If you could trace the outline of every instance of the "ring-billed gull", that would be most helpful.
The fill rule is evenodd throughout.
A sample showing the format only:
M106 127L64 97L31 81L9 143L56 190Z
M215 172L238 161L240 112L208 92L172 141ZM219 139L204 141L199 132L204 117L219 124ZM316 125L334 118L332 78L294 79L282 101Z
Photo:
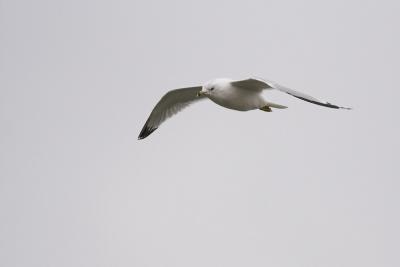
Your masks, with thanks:
M264 99L261 93L264 90L270 90L275 89L311 103L335 109L349 109L351 108L342 107L326 102L321 101L313 97L280 85L274 82L258 78L251 78L243 80L235 80L223 78L219 78L208 82L205 85L172 90L166 93L157 104L152 111L140 133L138 139L144 139L157 129L165 120L177 113L187 106L196 101L208 98L217 104L226 108L241 111L245 111L257 109L268 112L271 112L273 108L283 109L288 107L282 105L276 104L268 101Z

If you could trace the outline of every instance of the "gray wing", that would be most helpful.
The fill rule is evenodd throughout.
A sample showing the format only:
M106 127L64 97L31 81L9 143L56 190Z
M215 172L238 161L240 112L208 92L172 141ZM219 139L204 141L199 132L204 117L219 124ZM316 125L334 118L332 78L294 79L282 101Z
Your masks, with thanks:
M245 89L252 90L261 91L265 89L274 89L269 84L264 81L260 79L252 78L251 78L244 80L232 81L231 83L233 86Z
M142 129L137 139L144 139L157 129L165 120L174 115L195 101L200 100L206 98L203 96L197 96L197 93L203 88L200 86L196 86L194 87L184 88L172 90L166 93L159 101L153 109L150 115Z
M337 109L350 109L350 108L338 106L330 103L319 100L313 97L308 95L280 85L274 82L258 78L251 78L246 80L234 81L230 83L233 85L245 89L262 91L261 90L265 89L275 89L300 99L314 104Z

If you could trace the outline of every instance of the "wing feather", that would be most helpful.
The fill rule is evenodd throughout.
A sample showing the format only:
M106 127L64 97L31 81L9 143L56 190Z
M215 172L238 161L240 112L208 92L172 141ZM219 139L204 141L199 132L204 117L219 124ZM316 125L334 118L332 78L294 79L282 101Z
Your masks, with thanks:
M253 78L249 78L249 79L234 81L230 82L233 86L245 89L252 90L261 91L265 89L272 89L272 87L267 83L259 79Z
M201 90L202 86L194 86L196 87L191 87L172 90L166 93L159 101L153 109L141 131L139 135L138 139L144 139L157 129L165 120L171 117L192 103L198 100L204 99L204 96L197 96L197 93Z
M319 100L313 97L308 95L280 85L274 82L258 78L251 78L244 80L236 81L232 82L232 85L242 88L247 89L257 90L270 89L275 89L279 91L283 92L300 99L317 105L324 106L329 108L342 109L350 109L352 108L343 107Z

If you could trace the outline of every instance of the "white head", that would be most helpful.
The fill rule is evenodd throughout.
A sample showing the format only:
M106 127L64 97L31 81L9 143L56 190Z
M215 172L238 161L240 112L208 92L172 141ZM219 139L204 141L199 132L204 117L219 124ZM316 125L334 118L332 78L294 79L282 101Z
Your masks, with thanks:
M208 82L203 85L202 90L198 93L199 97L200 95L211 96L217 94L226 88L228 87L226 86L230 83L231 79L219 78L220 79L215 79Z

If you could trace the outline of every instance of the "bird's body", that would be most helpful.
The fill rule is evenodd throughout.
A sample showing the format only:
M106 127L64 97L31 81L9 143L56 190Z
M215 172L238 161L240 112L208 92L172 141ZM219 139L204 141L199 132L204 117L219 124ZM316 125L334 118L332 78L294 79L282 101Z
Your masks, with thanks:
M202 86L198 86L172 90L163 96L154 108L139 135L139 139L145 138L158 128L165 120L195 101L208 98L220 106L230 109L240 111L247 111L257 109L270 112L272 108L284 109L286 106L281 105L270 102L265 99L262 94L262 90L271 90L275 89L291 95L298 98L311 103L331 108L340 109L349 109L331 104L327 102L323 102L315 98L272 82L260 79L252 78L241 80L236 80L222 78L211 81Z
M241 111L247 111L260 108L267 105L262 96L261 91L249 90L244 90L240 88L235 86L230 82L234 81L230 79L218 79L214 81L208 86L214 86L213 93L208 95L208 98L217 104L223 107L234 110Z

